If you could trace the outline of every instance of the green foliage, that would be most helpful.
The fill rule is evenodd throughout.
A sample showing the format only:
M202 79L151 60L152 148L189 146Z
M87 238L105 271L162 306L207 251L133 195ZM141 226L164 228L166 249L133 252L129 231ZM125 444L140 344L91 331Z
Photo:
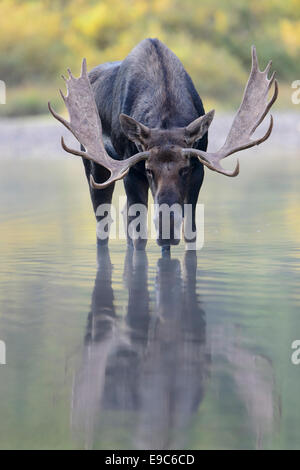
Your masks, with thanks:
M238 103L250 66L250 45L256 44L262 65L272 58L280 80L287 84L298 78L298 61L300 50L300 4L298 0L239 0L187 0L183 2L178 0L41 0L2 0L0 6L0 78L6 81L8 88L36 83L57 86L57 79L69 65L75 72L79 71L81 57L86 56L90 68L102 62L123 59L137 43L146 37L158 37L170 47L179 57L192 77L201 95L211 103L222 102L224 106Z
M58 108L61 106L61 100L56 91L55 90L45 86L36 85L34 86L24 86L11 89L9 88L7 92L7 104L0 107L0 117L18 117L30 115L39 115L48 113L47 102L50 100L53 105Z

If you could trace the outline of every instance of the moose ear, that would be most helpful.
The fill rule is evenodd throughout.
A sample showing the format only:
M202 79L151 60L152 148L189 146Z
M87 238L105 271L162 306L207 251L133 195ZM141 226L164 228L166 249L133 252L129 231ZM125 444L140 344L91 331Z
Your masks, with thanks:
M129 139L135 143L138 144L144 145L146 141L150 134L150 129L146 126L140 123L131 117L125 114L120 114L119 118L122 130L127 137Z
M198 118L188 125L185 129L185 136L188 146L192 145L194 142L202 138L207 131L213 119L215 111L213 110Z

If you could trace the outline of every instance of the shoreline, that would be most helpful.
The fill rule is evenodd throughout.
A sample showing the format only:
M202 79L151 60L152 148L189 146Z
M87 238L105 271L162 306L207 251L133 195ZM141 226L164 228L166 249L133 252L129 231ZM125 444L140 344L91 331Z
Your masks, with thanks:
M63 135L68 145L78 147L78 143L68 130L58 123L46 115L45 116L22 118L0 118L0 148L1 158L15 158L19 159L24 158L61 158L65 153L61 147L60 142L61 137ZM269 139L256 149L262 149L264 153L276 152L283 152L294 153L300 151L300 108L299 111L281 111L273 113L274 121L274 125L272 133ZM209 130L209 144L208 148L210 151L215 150L223 144L230 128L235 113L223 112L219 112L216 116ZM267 116L264 122L254 135L261 136L267 128L269 121Z

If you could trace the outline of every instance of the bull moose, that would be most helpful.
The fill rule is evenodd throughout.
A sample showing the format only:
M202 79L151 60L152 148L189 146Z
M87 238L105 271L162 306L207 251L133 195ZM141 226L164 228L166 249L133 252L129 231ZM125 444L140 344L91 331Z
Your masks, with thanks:
M269 137L273 126L272 115L267 132L257 140L250 137L264 119L278 95L278 84L274 78L275 72L268 78L271 60L264 71L260 71L255 48L252 46L252 67L241 104L235 116L224 145L217 152L207 152L208 130L214 116L214 110L205 114L203 105L190 77L175 54L159 40L148 38L139 43L123 61L106 63L95 67L88 75L86 61L83 59L81 76L76 80L69 69L69 79L64 78L67 84L68 95L61 94L70 115L70 123L58 115L49 104L50 113L72 132L81 145L81 151L68 148L62 137L62 146L65 151L82 157L90 187L91 197L97 221L104 217L96 212L101 203L111 204L115 181L123 178L127 197L127 228L135 215L130 215L130 207L136 204L148 205L148 191L150 187L158 211L154 217L158 232L157 243L166 250L179 242L176 230L184 218L184 208L187 203L192 207L192 228L195 233L195 210L199 193L204 177L204 167L233 178L239 174L239 161L233 171L225 170L221 165L221 160L234 153L262 143ZM161 237L162 218L159 209L164 206L171 208L175 205L181 208L180 214L171 212L169 237ZM146 243L145 237L132 237L128 229L128 244L142 250ZM274 82L274 93L268 102L268 95ZM107 244L108 236L101 242Z

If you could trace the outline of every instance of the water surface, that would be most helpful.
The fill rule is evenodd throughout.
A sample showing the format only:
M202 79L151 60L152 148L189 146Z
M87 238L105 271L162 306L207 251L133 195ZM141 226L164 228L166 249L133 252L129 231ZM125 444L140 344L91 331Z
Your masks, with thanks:
M291 342L300 338L299 291L300 257L300 224L299 155L287 155L282 165L282 154L248 151L242 160L240 178L232 179L208 173L201 193L200 202L205 204L205 246L199 253L185 253L183 244L173 250L171 259L162 259L159 248L151 240L145 253L127 252L125 241L111 241L109 250L98 250L95 241L95 224L81 162L70 157L60 160L21 159L17 162L3 157L0 162L0 224L1 234L0 257L0 337L7 345L7 365L0 365L0 448L173 449L300 448L300 413L299 409L300 367L291 364Z

